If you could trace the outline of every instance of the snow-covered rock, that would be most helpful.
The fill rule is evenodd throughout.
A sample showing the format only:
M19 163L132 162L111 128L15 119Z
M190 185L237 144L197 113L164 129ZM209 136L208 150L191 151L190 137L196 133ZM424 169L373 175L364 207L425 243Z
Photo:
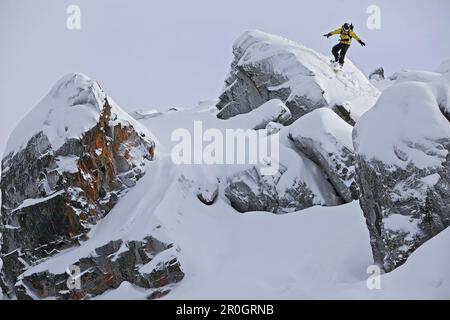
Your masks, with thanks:
M258 108L251 111L252 112L237 115L227 121L234 127L239 128L250 128L255 130L262 129L266 128L268 124L272 122L282 124L287 124L291 119L291 112L281 100L277 99L273 99L264 103Z
M199 184L197 191L197 196L199 200L203 203L207 205L212 205L215 201L217 199L219 190L218 191L218 186L213 184L204 183L200 185Z
M320 167L326 175L337 192L344 202L350 202L358 198L358 188L355 181L355 160L352 139L352 127L338 116L335 112L328 108L319 108L302 117L287 128L290 138L297 147Z
M3 161L1 181L2 201L0 227L2 238L2 281L13 294L26 294L20 287L26 283L16 283L19 276L31 266L39 263L65 249L77 245L88 239L88 231L114 207L122 195L144 175L146 162L152 160L155 144L149 131L129 116L107 96L96 82L81 74L70 74L58 81L48 94L21 122L11 135ZM36 289L41 286L35 283Z
M255 167L239 172L227 177L227 183L224 189L224 194L230 202L231 206L240 212L259 211L267 211L275 213L287 213L304 209L315 205L330 206L340 205L343 202L333 187L320 167L303 154L299 152L287 136L287 131L281 130L279 134L282 142L280 146L280 165L276 174L272 175L261 175L259 168Z
M356 120L374 104L379 94L378 90L372 86L365 76L348 59L342 72L337 72L330 67L329 58L301 45L286 39L259 31L254 30L246 32L237 39L233 46L234 59L231 65L231 70L225 82L225 88L216 107L220 110L218 117L225 119L250 111L258 107L268 100L276 98L284 102L291 112L293 121L312 110L322 107L336 108L352 121Z
M430 86L433 91L440 109L443 114L447 119L450 123L450 72L446 72L440 77L435 79L430 85Z
M425 83L431 88L437 100L439 107L446 118L450 121L450 73L445 71L448 61L442 63L441 67L435 72L416 70L403 70L396 72L386 79L372 79L371 81L373 85L382 91L395 84L413 81Z
M155 109L145 110L139 109L129 114L136 120L144 120L150 118L161 116L163 113Z
M353 132L354 145L357 156L357 177L361 192L360 202L369 228L375 261L389 271L401 265L417 247L450 225L450 124L442 114L433 91L426 83L410 81L396 84L385 90L375 106L358 121Z
M120 239L113 241L95 249L92 254L77 261L72 264L79 267L81 273L79 279L81 286L76 290L68 290L66 272L55 274L47 270L39 272L27 273L19 276L19 280L14 289L18 299L26 299L30 298L41 299L49 298L64 299L85 299L101 295L109 290L118 288L124 282L128 282L145 289L157 289L182 280L184 276L179 263L175 256L165 257L173 248L152 237L147 237L141 241L131 241L125 242ZM165 259L160 259L163 255Z
M449 73L450 71L450 59L446 59L448 60L443 61L438 67L435 71L435 72L443 74L445 73Z

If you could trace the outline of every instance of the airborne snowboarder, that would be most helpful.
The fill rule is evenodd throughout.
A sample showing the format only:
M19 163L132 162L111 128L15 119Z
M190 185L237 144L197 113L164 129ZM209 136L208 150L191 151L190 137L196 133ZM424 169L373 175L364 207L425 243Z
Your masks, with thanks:
M343 26L335 30L323 35L329 39L330 36L340 34L340 42L332 48L332 53L335 59L332 63L339 63L340 67L342 67L344 63L346 54L351 44L353 37L363 46L367 45L358 37L358 36L353 30L353 24L344 23Z

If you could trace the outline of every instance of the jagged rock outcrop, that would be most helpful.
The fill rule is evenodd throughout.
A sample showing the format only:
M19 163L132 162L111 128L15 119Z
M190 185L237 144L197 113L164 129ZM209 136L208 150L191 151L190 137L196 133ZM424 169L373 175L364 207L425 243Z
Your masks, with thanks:
M262 176L256 167L251 168L230 178L225 189L225 196L230 200L230 204L239 212L262 211L276 212L278 208L278 197L275 186L281 175L271 176Z
M279 99L285 103L292 115L291 122L314 109L325 107L344 109L352 121L356 120L360 115L374 104L379 94L378 90L373 87L362 73L348 60L343 74L338 74L330 67L328 58L292 41L255 30L246 32L234 43L233 48L234 59L231 65L231 70L225 82L225 87L217 105L219 118L225 119L251 111L270 99Z
M174 248L152 237L148 237L140 241L131 241L125 242L121 240L112 241L98 248L89 256L80 259L71 265L72 271L77 266L79 274L75 274L70 277L68 271L55 274L47 270L43 271L29 271L20 277L14 289L19 299L42 299L46 298L67 299L88 299L100 295L106 291L118 288L122 282L126 281L142 288L156 289L152 292L170 292L171 285L182 280L184 276L176 256L171 252ZM75 281L71 285L66 283L71 280ZM76 280L79 284L79 288L76 288ZM163 296L159 293L158 297Z
M252 211L267 211L281 214L301 210L316 205L333 206L343 203L320 169L308 159L287 148L283 148L285 153L287 153L291 160L280 166L277 173L273 175L262 175L260 171L256 166L244 171L239 172L228 178L224 192L230 203L236 210L242 213Z
M354 128L353 137L357 160L356 173L361 192L360 203L367 221L375 262L383 267L385 271L390 271L404 263L410 254L423 243L450 225L450 124L441 114L435 93L427 84L418 82L406 82L396 84L385 90L376 105L361 118Z
M385 75L384 68L380 67L378 67L369 74L369 80L373 80L377 81L385 79Z
M0 224L2 239L1 251L3 263L2 274L3 285L13 289L19 276L30 267L63 250L78 244L87 239L87 233L95 223L111 210L124 192L135 184L145 173L145 162L152 160L155 145L146 130L123 111L106 95L96 82L79 73L63 77L50 92L19 125L10 138L5 156L2 162L2 173L0 185L2 193L2 202Z
M304 116L287 128L290 138L296 147L306 155L320 167L326 175L338 194L344 202L350 202L358 198L358 187L355 181L355 159L352 141L352 127L338 116L330 108L320 108Z
M249 128L263 131L266 141L260 140L258 144L270 146L273 164L276 168L273 174L266 174L261 171L261 163L231 175L227 175L224 193L234 208L239 212L260 211L267 211L277 213L286 213L307 208L314 205L334 206L344 202L352 196L342 197L336 191L319 162L313 163L317 159L308 155L295 145L295 139L289 138L291 130L301 127L296 125L299 120L293 124L288 125L292 114L280 99L272 99L262 105L258 108L247 113L237 115L226 121L228 128ZM342 195L347 196L344 190L349 190L354 171L351 156L342 146L346 143L342 141L339 162L339 164L332 164L333 169L327 167L328 171L337 170L338 177L336 184L341 188ZM325 108L329 112L339 121L337 125L343 123L346 134L347 144L351 145L351 127L336 115L331 109ZM337 184L342 181L338 179L345 179L345 183ZM337 161L336 156L330 162ZM346 182L349 186L342 187ZM331 158L327 153L326 157Z
M218 196L218 186L213 184L210 184L204 183L197 187L197 196L200 201L206 205L211 205L214 203Z

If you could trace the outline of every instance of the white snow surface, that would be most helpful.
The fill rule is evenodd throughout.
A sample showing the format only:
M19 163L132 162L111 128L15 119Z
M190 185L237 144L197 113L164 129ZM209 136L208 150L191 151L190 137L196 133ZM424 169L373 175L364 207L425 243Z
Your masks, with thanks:
M444 139L450 139L450 124L440 111L438 103L433 91L426 83L410 81L396 84L386 89L382 94L375 106L361 117L354 127L354 146L357 153L364 155L369 159L377 159L389 165L394 165L404 168L410 163L419 168L433 167L441 165L448 153L438 141Z
M420 230L418 225L420 221L418 219L414 219L408 216L406 216L399 214L393 214L383 220L384 226L387 229L394 231L399 231L411 234L415 234L419 232L419 230Z
M338 116L335 112L328 108L319 108L305 115L289 126L284 129L291 133L294 138L309 138L319 143L324 150L329 153L340 154L339 145L343 146L350 150L353 150L352 133L353 126L351 126Z
M371 83L381 91L383 91L395 84L414 81L421 82L427 84L433 92L436 98L438 104L442 110L450 114L450 72L447 71L450 69L450 60L448 60L443 62L439 68L435 72L416 70L403 70L396 72L388 78L380 80L372 80Z
M60 195L64 193L64 189L60 191L56 192L46 197L40 198L32 198L26 199L16 208L12 212L17 211L27 207L33 206L40 203L47 201Z
M353 118L357 119L374 105L379 95L378 91L348 58L342 71L335 71L330 65L330 58L293 41L256 30L251 30L242 34L233 45L233 50L238 56L242 55L238 63L239 66L255 64L268 59L269 66L275 73L283 75L286 79L285 83L274 89L289 88L292 92L289 100L297 96L305 96L314 101L320 101L324 99L329 106L341 105L350 110Z
M57 170L60 174L64 172L74 173L78 172L79 168L78 167L78 162L79 158L75 156L59 156L56 158L57 166L58 164Z
M410 255L406 263L393 271L382 275L380 281L381 289L367 290L366 281L357 283L345 288L337 294L333 294L332 297L343 299L352 299L356 298L363 299L441 299L450 300L450 251L448 247L450 243L450 228L447 228L433 238L422 245Z

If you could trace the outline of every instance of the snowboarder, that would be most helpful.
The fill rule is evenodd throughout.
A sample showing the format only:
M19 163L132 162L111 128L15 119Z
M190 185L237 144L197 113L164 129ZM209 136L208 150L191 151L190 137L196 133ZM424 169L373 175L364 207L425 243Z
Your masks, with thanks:
M330 38L330 36L340 34L340 42L332 48L332 53L335 59L332 63L338 63L342 69L345 60L345 56L349 47L350 47L353 37L363 46L367 45L358 37L358 36L353 30L353 25L345 22L343 26L335 30L324 35L324 37Z

